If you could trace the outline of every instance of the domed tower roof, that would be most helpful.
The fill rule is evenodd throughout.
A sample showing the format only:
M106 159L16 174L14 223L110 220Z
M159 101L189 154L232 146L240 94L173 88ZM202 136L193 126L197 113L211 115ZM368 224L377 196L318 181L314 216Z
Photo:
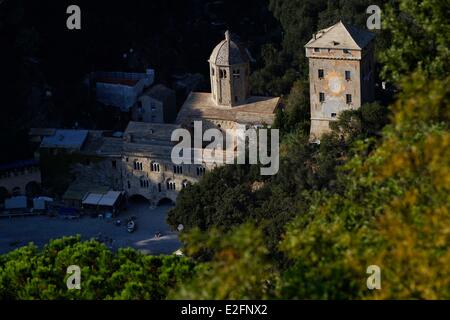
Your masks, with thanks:
M240 45L231 39L230 31L225 31L225 39L220 42L214 49L208 61L216 65L228 66L231 65L247 63L249 62L249 58L247 53L245 49Z

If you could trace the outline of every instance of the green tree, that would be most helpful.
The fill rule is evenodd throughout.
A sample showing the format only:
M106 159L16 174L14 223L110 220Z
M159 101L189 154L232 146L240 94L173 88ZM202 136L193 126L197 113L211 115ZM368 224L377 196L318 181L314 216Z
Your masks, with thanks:
M404 115L395 118L395 123L384 130L382 143L367 156L368 143L363 141L357 143L358 151L342 169L339 180L345 188L342 195L323 193L316 204L310 207L307 215L299 215L289 228L281 247L292 258L295 265L286 271L281 282L281 296L291 298L421 298L432 299L449 297L450 274L445 267L450 257L447 247L450 243L450 238L447 232L450 210L448 188L450 180L450 160L448 127L439 121L444 118L434 116L449 105L448 81L428 81L423 75L417 74L402 82L403 92L393 108L396 115ZM372 264L380 265L383 275L383 290L373 293L365 288L365 268ZM412 115L413 110L426 107L429 112L419 115Z
M135 299L164 299L169 289L175 287L181 280L185 280L193 275L195 271L195 263L191 260L186 258L173 256L148 256L131 249L120 249L116 252L111 252L106 246L95 241L80 241L80 237L68 237L60 239L53 240L41 250L32 244L0 256L0 299L7 299ZM78 265L81 269L81 290L68 290L66 286L67 275L66 270L69 265Z
M199 250L204 251L213 248L215 252L214 257L208 265L204 265L192 281L186 281L175 291L170 294L168 298L177 299L263 299L273 296L274 275L262 237L261 231L250 224L243 224L231 232L224 234L216 229L212 229L206 234L194 229L189 235L192 246L187 249L188 255L197 255Z
M449 4L448 1L433 0L402 0L384 8L382 23L382 28L388 30L390 37L390 44L388 48L380 53L380 60L383 64L383 75L386 79L395 83L401 80L401 77L409 74L416 69L428 76L439 77L445 77L448 73L450 65L450 41L448 35L450 32L450 25L448 21Z
M407 25L390 24L390 32L396 37L386 54L402 53L407 57L399 64L400 55L385 64L385 71L391 74L401 90L389 110L376 103L365 105L359 110L344 112L333 126L333 131L322 139L320 146L309 146L307 137L295 131L285 135L281 149L280 174L266 182L265 186L255 196L256 202L252 205L257 224L252 227L252 232L264 234L263 242L270 252L269 273L260 278L273 280L274 289L267 295L256 292L253 297L337 299L361 298L448 299L450 295L449 251L450 177L449 94L450 80L446 63L448 45L437 49L433 44L427 52L428 42L418 43L418 56L410 44L402 45L402 39L421 39L424 35L411 35ZM234 260L215 255L221 250L208 249L213 253L211 261L204 264L207 272L201 274L179 292L181 297L229 297L218 293L219 284L228 290L235 287L237 275L231 278L229 270L238 271L244 264L249 270L267 269L266 261L256 258L252 265L247 265L247 249L240 246L248 240L239 227L234 231L220 232L212 238L221 240L207 248L221 248L233 238ZM399 4L401 20L410 13L416 14L422 28L435 31L430 40L443 43L437 25L447 31L449 23L441 15L448 10L448 4L442 2L434 9L430 8L434 1L404 1ZM366 268L373 264L380 266L382 271L382 290L369 291L366 286ZM203 248L209 240L195 235L187 241L187 247ZM275 9L287 19L293 12L284 12L285 8L295 2L274 2L278 5ZM255 283L239 277L239 282L245 287ZM281 244L276 248L266 245L281 238ZM202 287L198 284L207 282L215 285ZM274 224L278 227L276 232L269 231ZM247 293L240 292L240 297L248 297ZM281 256L283 262L274 261ZM287 117L286 111L283 115L285 122Z
M298 128L307 134L309 131L310 116L309 95L309 84L306 82L302 82L298 80L293 83L293 84L286 102L286 116L284 120L284 132L291 132Z
M187 230L191 228L196 227L205 230L212 226L223 227L230 227L244 222L251 212L252 195L250 183L251 179L252 171L248 165L230 165L218 168L207 174L202 178L200 183L192 185L181 191L177 199L177 205L168 213L168 223L175 227L180 223L184 225Z

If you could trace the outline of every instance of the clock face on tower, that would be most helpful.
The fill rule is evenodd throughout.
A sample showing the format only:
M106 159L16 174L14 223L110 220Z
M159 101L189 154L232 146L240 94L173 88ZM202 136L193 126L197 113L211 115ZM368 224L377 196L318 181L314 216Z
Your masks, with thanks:
M329 94L336 96L341 95L345 90L345 84L344 80L342 76L335 72L330 72L326 77L326 88Z

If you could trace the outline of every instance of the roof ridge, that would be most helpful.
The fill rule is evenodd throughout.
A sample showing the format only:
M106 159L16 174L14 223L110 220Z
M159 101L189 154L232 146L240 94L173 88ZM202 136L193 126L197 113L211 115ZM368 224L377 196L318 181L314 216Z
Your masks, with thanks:
M374 34L347 23L341 20L337 23L327 28L320 30L312 35L314 36L306 43L305 47L310 47L337 48L335 47L342 48L361 50L374 38Z
M341 24L347 33L350 37L352 41L358 48L362 49L360 45L356 42L354 35L350 32L349 27L351 28L352 26L346 23L341 20L337 23L340 24Z

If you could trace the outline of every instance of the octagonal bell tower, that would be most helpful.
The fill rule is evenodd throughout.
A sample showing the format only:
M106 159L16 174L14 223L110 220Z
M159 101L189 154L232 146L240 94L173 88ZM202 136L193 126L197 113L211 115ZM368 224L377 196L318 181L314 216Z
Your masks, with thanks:
M225 35L225 39L220 42L214 49L208 61L210 65L211 92L213 101L219 106L231 107L244 104L249 96L249 59L246 50L236 42L232 40L230 32L226 30Z

